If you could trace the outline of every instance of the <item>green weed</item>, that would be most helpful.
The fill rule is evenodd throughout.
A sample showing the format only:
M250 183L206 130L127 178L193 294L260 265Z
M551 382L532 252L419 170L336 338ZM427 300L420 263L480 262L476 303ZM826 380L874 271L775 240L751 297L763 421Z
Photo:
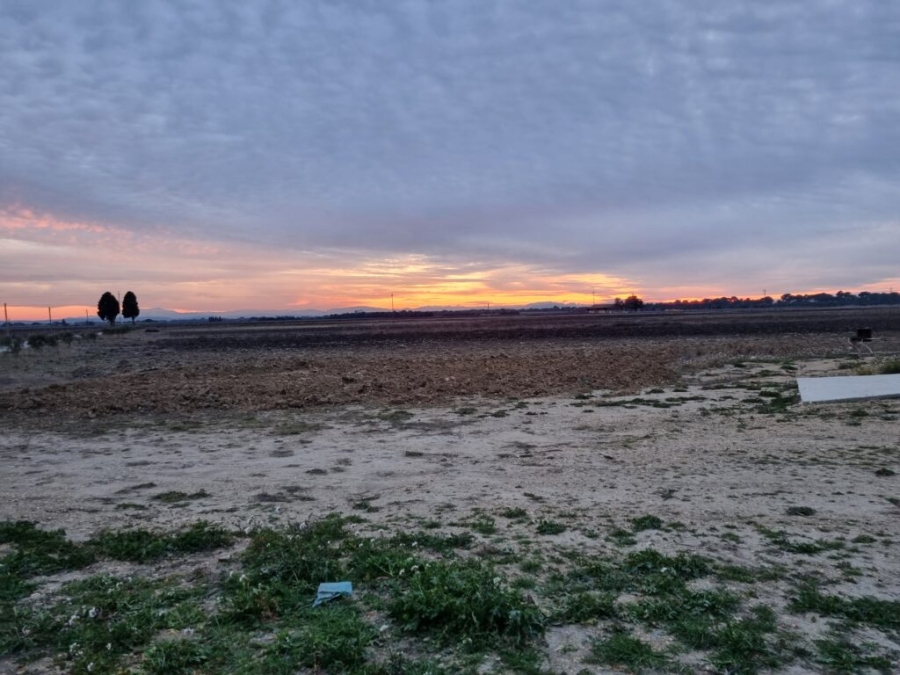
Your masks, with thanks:
M566 525L557 521L547 520L542 519L538 521L536 529L537 533L543 535L555 535L566 531Z
M671 665L671 660L666 654L654 650L651 645L624 632L617 632L607 638L594 642L591 648L590 656L585 660L590 663L628 668L633 671L640 672L646 668L661 668Z
M477 560L461 562L453 561L427 564L415 572L409 579L405 588L398 588L388 603L389 614L407 631L413 633L427 632L433 634L443 641L469 640L473 643L483 643L500 637L517 645L527 643L544 632L544 617L535 605L526 601L520 592L506 588L503 580L493 568Z
M199 491L194 493L187 493L179 491L169 491L155 495L151 499L155 501L159 501L165 503L173 504L196 500L212 496L204 490Z
M851 598L822 594L815 580L808 580L800 586L796 595L792 597L788 607L790 611L798 613L815 613L825 616L842 618L852 622L881 628L896 629L900 628L900 601L883 600L867 596Z
M643 516L631 519L632 528L634 532L639 532L639 531L660 529L663 525L663 521L658 517L651 515Z

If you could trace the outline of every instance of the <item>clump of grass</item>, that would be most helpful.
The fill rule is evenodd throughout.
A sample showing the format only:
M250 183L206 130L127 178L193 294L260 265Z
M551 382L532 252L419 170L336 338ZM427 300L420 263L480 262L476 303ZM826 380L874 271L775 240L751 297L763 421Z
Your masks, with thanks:
M481 516L469 524L472 530L482 535L487 536L495 534L497 530L495 520L492 518L485 516Z
M740 620L727 622L723 627L715 632L712 639L714 650L709 662L721 671L736 675L754 675L762 669L773 669L783 665L789 658L784 645L770 643L768 636L776 631L776 617L770 607L758 606L753 609L753 616Z
M766 397L758 399L758 405L755 411L761 414L772 414L787 413L791 407L799 403L800 399L799 394L797 389L792 387L790 390L779 392L765 392Z
M692 591L686 588L674 588L660 598L649 598L634 603L628 607L628 614L638 620L655 625L681 620L687 617L710 619L722 619L731 615L740 606L740 598L733 593L723 590L710 590Z
M27 578L39 575L46 575L69 570L81 569L94 562L96 558L94 551L87 547L73 543L67 539L63 530L41 530L33 522L18 521L16 522L0 522L0 544L12 544L16 549L0 559L0 574L14 578Z
M500 513L502 517L513 520L519 520L528 518L528 513L525 509L517 507L516 508L508 507L503 509Z
M876 649L875 645L852 642L845 636L837 636L815 641L817 652L816 662L833 672L842 673L854 673L861 672L865 669L874 669L882 673L889 673L893 665L892 659L887 655L871 653Z
M150 675L176 675L193 673L203 669L212 657L212 651L209 645L190 639L172 639L158 642L145 651L141 662L142 670Z
M567 528L565 524L555 521L542 519L538 521L536 529L538 534L545 535L556 535L566 531Z
M101 575L63 585L59 602L41 610L23 609L5 617L5 630L0 631L0 654L27 652L30 656L55 655L57 663L67 673L112 673L121 671L121 658L145 646L162 630L179 630L202 623L204 616L197 599L207 590L201 586L181 589L175 580L152 581Z
M344 529L344 520L339 517L328 517L311 523L301 530L276 530L269 528L259 530L253 534L249 545L241 557L247 576L257 582L281 581L305 590L312 590L321 582L343 578L344 568L339 544L351 535Z
M354 579L360 581L371 581L397 578L422 565L422 560L414 554L416 547L399 545L394 539L366 539L352 546L349 558L346 564L349 575Z
M878 368L878 372L881 374L900 374L900 359L895 358L887 361L881 364Z
M645 515L631 519L632 528L634 532L639 532L639 531L660 529L663 525L663 521L659 518L653 515Z
M115 508L117 510L146 510L149 508L147 506L139 503L131 502L123 502L116 505Z
M618 632L606 638L593 643L590 654L586 661L594 664L624 667L636 672L640 672L646 668L663 668L670 665L671 661L667 654L654 650L651 645L625 632Z
M867 596L851 598L822 594L816 581L808 580L801 585L797 593L790 601L788 610L798 613L816 613L823 616L843 618L852 622L881 628L896 629L900 628L900 601L883 600Z
M299 435L320 430L323 425L316 423L312 423L301 420L293 420L284 422L274 427L272 433L276 435L286 436L291 435Z
M801 516L806 517L810 516L815 515L816 511L814 508L805 506L792 506L786 509L786 515L793 516Z
M105 531L89 541L87 545L97 551L99 555L117 560L146 563L174 553L194 553L221 548L233 544L234 536L222 527L202 521L193 524L186 530L172 534L154 532L142 529L115 531Z
M370 500L362 500L352 503L351 507L355 510L358 510L370 513L381 511L380 507L372 505Z
M151 499L158 502L173 504L202 499L211 496L209 493L202 489L194 493L187 493L180 491L168 491L154 495Z
M594 594L586 592L581 592L567 597L563 605L553 616L554 621L562 623L584 623L615 618L617 614L614 595L608 593Z
M296 672L298 668L311 669L318 673L323 666L328 672L338 673L353 672L365 664L367 648L377 634L377 630L370 624L364 621L356 607L345 604L335 604L305 613L302 627L278 633L274 643L267 647L263 659L263 672L282 672L286 665L291 669L287 672Z
M469 406L465 406L456 409L452 412L460 416L468 416L477 413L477 408Z
M768 539L770 543L783 551L796 554L813 555L830 550L839 550L845 548L846 544L843 540L823 540L804 542L795 541L790 539L784 530L774 531L764 528L758 528L759 533Z
M388 613L408 632L433 634L441 641L471 640L475 644L482 644L493 639L500 639L522 645L543 634L545 618L535 605L526 601L520 592L506 588L502 579L493 568L478 560L463 561L435 562L422 567L409 579L405 588L398 588L388 603Z
M468 532L457 534L446 535L424 532L415 532L411 533L398 533L389 540L392 546L399 547L405 546L414 548L419 547L439 553L446 554L456 549L466 549L473 543L474 537Z
M378 414L378 419L387 422L393 426L397 427L403 425L414 417L413 413L409 411L401 409L395 410L387 410Z
M876 476L881 477L890 477L896 475L896 472L888 468L882 467L874 472Z
M633 533L632 531L619 528L615 528L607 535L606 539L619 546L634 546L638 541L633 537Z

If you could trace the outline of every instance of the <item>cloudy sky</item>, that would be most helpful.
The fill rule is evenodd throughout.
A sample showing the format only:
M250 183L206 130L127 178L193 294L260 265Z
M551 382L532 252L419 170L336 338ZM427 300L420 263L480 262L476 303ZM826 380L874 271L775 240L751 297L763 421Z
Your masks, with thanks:
M900 3L881 0L565 0L422 0L236 1L4 0L0 5L0 297L24 317L28 307L92 307L103 290L136 292L142 306L208 311L250 308L294 310L362 305L412 307L426 305L518 304L544 300L587 302L635 292L648 299L900 287Z

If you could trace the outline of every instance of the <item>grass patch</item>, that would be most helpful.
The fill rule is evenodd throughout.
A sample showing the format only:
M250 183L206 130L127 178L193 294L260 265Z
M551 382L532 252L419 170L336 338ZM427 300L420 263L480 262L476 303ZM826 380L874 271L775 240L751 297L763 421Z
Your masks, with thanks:
M769 530L765 528L758 528L758 531L773 545L779 549L788 553L808 555L814 555L825 551L845 549L846 543L842 540L823 540L802 542L802 541L791 540L786 532L782 530L776 531Z
M147 645L162 629L180 630L200 623L205 619L198 600L205 589L200 585L183 588L174 580L150 581L142 579L126 579L102 575L64 585L58 602L43 610L23 609L5 615L0 633L0 653L13 654L27 651L31 657L51 655L64 671L74 673L106 673L119 672L119 659Z
M185 530L174 534L160 533L142 529L115 531L105 531L89 541L87 545L95 550L99 556L118 560L142 563L151 562L169 554L187 554L218 549L231 545L234 541L234 537L230 532L219 526L202 521L193 524Z
M413 413L406 410L399 409L395 410L387 410L378 414L378 419L387 422L395 427L402 426L414 417Z
M484 644L498 638L516 644L524 644L541 635L544 629L544 617L535 605L526 601L519 591L507 588L503 580L493 568L477 560L432 563L421 568L409 580L406 588L398 588L388 603L388 614L409 633L429 633L445 643L468 639L474 644Z
M316 423L312 423L300 420L294 420L281 423L274 427L272 433L280 436L299 435L320 430L323 425Z
M645 515L643 516L631 519L632 528L634 532L637 532L647 530L657 530L663 527L663 521L658 517L651 515Z
M671 665L671 659L664 653L654 650L651 645L625 632L618 632L606 638L592 643L590 654L586 659L587 663L627 668L635 672L640 672L646 668L663 668Z
M875 653L878 647L871 644L852 642L845 636L837 636L815 641L817 650L816 663L826 668L829 672L844 673L860 673L867 669L872 669L885 674L890 673L893 666L892 660L889 655Z
M867 596L854 598L844 598L839 596L822 594L816 581L807 581L799 587L797 594L790 599L789 610L796 613L816 613L823 616L841 618L854 623L889 629L900 629L900 601L883 600Z
M617 614L614 595L607 593L595 594L587 592L581 592L567 597L559 610L553 614L553 621L559 623L586 623L615 618Z
M492 518L485 516L480 516L480 517L471 522L470 526L473 531L484 536L487 536L495 534L497 530L495 520Z
M566 531L566 525L557 521L547 520L542 519L538 521L536 529L538 534L545 535L555 535Z
M204 490L193 493L187 493L179 491L169 491L157 494L151 497L152 500L170 504L180 503L202 499L212 495Z

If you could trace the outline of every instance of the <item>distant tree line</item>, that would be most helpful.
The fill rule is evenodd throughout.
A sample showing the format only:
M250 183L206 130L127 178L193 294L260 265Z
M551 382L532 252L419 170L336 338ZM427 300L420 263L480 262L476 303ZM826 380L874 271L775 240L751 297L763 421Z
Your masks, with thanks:
M835 294L826 293L804 294L785 293L777 300L769 296L757 298L742 298L734 297L707 298L700 300L677 300L670 302L649 302L642 305L648 310L713 310L784 307L825 307L891 305L900 305L900 292L872 292L864 291L857 293L839 291Z

